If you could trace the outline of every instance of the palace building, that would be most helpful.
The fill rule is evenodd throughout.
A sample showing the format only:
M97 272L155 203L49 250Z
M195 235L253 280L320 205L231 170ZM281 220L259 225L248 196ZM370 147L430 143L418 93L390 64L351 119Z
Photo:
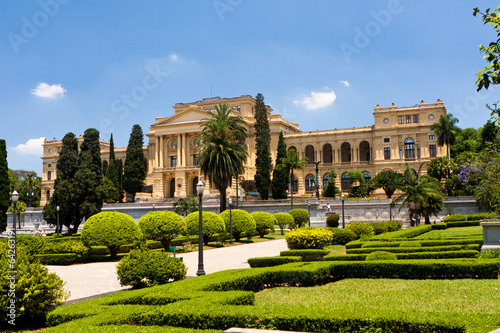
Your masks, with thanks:
M297 123L291 123L267 106L271 136L270 151L274 165L279 134L283 131L287 149L296 149L300 158L307 157L309 162L303 170L294 170L294 193L301 195L309 195L313 193L316 174L316 162L320 162L318 166L319 185L327 182L329 170L335 170L338 176L336 180L338 187L345 191L349 190L348 171L361 171L366 182L381 171L390 170L404 173L407 162L417 171L421 163L428 163L432 158L446 156L446 146L438 146L436 135L430 128L442 115L446 115L446 109L442 101L438 99L435 103L428 104L423 101L416 105L408 107L397 107L393 104L385 109L376 104L373 114L374 125L357 128L324 130L309 132L301 132ZM256 153L255 145L254 114L255 99L248 95L230 98L213 97L190 103L177 103L174 107L174 114L167 117L157 117L146 135L150 142L143 148L147 161L147 173L145 193L137 193L137 197L148 197L155 199L186 197L196 192L196 184L200 178L205 183L207 195L217 195L218 191L214 189L203 179L198 166L197 138L202 128L202 119L207 118L207 111L213 111L216 104L225 104L244 119L248 130L247 146L249 154L244 173L239 177L239 186L244 193L256 191L254 181ZM63 142L54 138L52 141L46 140L43 145L42 205L48 202L53 190L58 154ZM101 151L104 171L109 160L109 143L101 140ZM115 148L115 158L125 160L126 148ZM236 193L236 181L228 192L233 197ZM77 139L82 142L83 136Z

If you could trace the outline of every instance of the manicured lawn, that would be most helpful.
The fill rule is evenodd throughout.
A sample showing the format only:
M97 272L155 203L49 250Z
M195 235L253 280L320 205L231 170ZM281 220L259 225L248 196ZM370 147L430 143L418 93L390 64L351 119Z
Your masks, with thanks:
M326 247L324 248L332 253L331 254L339 255L347 253L344 245L330 245Z
M481 226L475 226L471 227L466 227L450 228L443 230L434 230L416 237L413 239L451 239L467 237L482 237L483 233Z

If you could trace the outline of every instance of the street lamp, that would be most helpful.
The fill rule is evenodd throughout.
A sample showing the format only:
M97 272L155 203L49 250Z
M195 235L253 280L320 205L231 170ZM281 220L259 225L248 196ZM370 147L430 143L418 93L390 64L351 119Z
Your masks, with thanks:
M60 206L58 206L56 207L57 213L57 228L56 232L57 234L56 238L59 238L59 218Z
M344 205L345 195L343 194L341 195L342 205L342 224L344 230L345 227L345 222Z
M230 237L229 244L233 244L233 240L232 225L232 199L230 198L229 197L228 202L230 213Z
M19 196L18 192L14 190L12 193L11 198L11 200L13 204L13 220L14 240L14 258L17 258L17 245L16 247L17 242L17 238L16 223L15 219L16 215L16 205L19 198Z
M319 193L319 181L318 177L319 169L319 164L322 162L320 161L316 162L312 162L316 165L316 170L315 168L316 174L316 197L319 201L320 198Z
M392 200L390 197L389 201L389 205L390 217L390 221L392 221Z
M199 238L198 261L198 270L196 274L199 276L201 275L205 275L203 259L203 237L202 214L202 198L205 187L202 181L200 180L197 184L196 186L199 198Z

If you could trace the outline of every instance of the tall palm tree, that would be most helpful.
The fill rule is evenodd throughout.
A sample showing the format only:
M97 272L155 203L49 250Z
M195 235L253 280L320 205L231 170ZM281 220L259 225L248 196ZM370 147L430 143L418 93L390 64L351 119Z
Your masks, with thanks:
M203 129L199 136L200 146L196 149L200 151L199 158L199 164L201 171L210 182L220 193L220 212L226 210L226 191L228 187L232 185L232 178L244 172L244 165L248 156L247 148L245 142L247 135L246 122L239 116L234 116L231 114L232 110L228 108L227 104L220 104L215 107L215 113L208 112L208 117L204 119Z
M399 211L404 207L409 207L410 219L412 227L414 224L413 217L415 214L422 213L427 214L428 212L421 211L432 203L432 207L438 207L435 203L443 200L443 194L438 184L431 181L429 177L422 177L419 175L424 164L422 163L419 168L418 172L415 172L407 162L406 165L406 171L402 182L396 187L403 192L393 201L396 203L400 203Z
M456 138L455 133L459 129L454 125L460 121L451 114L441 115L439 121L431 126L431 129L436 133L438 141L438 145L440 146L447 145L447 154L448 158L450 157L449 146L455 144Z
M290 170L291 174L290 180L291 188L291 209L293 209L293 179L294 169L303 169L305 168L305 164L308 162L308 158L304 158L300 159L299 158L295 149L290 149L287 154L287 157L282 159L282 163L279 167L279 168L283 168L286 170Z

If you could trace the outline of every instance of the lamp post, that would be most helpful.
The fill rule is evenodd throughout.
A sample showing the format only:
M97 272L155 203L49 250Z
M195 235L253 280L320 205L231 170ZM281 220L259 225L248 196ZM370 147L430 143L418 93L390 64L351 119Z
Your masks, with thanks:
M13 204L13 221L14 241L14 257L16 260L17 256L17 239L16 220L15 221L16 213L16 205L19 198L19 196L18 192L14 190L12 193L11 198L11 200Z
M56 207L57 213L57 227L56 225L57 229L56 231L57 235L56 238L59 238L59 218L60 206L58 206Z
M389 199L389 207L390 217L390 221L392 221L392 199Z
M318 177L319 169L319 164L322 162L320 161L316 162L312 162L316 165L315 172L316 170L316 185L315 183L316 191L316 197L319 201L320 198L319 193L319 181Z
M199 198L199 239L198 260L198 270L196 274L199 276L201 275L205 275L203 259L203 236L202 215L202 198L205 186L204 185L202 181L200 180L197 185L196 185Z
M28 202L28 206L26 207L32 207L32 195L33 197L32 188L32 177L36 176L35 175L30 173L31 174L27 174L27 176L29 180L29 185Z
M345 227L345 222L344 205L345 195L343 194L341 195L342 205L342 226L344 230Z
M229 244L233 244L233 240L232 225L232 199L230 198L229 197L228 202L230 213L230 237Z

